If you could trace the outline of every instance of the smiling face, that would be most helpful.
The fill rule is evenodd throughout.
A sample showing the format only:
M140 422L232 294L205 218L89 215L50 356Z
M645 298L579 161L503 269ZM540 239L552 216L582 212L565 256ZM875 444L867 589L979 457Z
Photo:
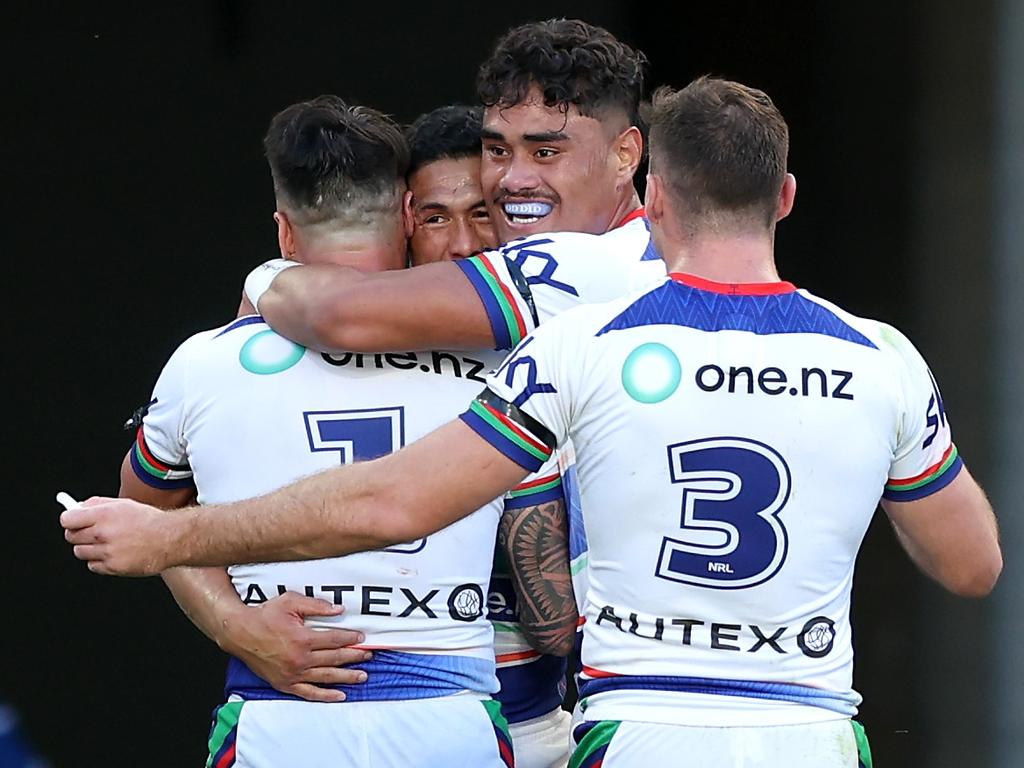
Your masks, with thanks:
M463 157L458 159L446 158L427 163L410 175L407 199L407 216L412 220L412 232L408 242L414 265L467 257L477 251L497 246L497 239L485 206L480 183L480 157Z
M555 106L545 106L538 90L534 87L526 99L511 107L492 106L485 109L483 125L483 157L481 169L481 185L498 238L502 242L539 232L574 231L599 234L607 231L632 209L635 195L631 180L640 156L634 161L629 157L634 143L639 153L638 132L633 136L624 117L618 121L584 116L571 104L566 112Z

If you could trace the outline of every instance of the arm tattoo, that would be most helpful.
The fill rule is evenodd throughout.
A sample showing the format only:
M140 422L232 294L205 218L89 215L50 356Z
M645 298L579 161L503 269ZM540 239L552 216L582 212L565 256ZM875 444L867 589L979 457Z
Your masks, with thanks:
M521 628L529 641L540 652L566 656L573 647L578 616L570 574L567 519L564 502L559 500L527 508L506 510L501 521L498 540L510 563Z

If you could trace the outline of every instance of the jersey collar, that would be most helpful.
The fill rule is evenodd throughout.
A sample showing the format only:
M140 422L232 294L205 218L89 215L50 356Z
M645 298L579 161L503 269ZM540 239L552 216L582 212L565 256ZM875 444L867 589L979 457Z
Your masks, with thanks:
M724 283L709 280L690 274L675 272L668 275L676 282L698 289L716 293L739 295L774 295L790 293L797 291L795 284L785 281L762 283Z

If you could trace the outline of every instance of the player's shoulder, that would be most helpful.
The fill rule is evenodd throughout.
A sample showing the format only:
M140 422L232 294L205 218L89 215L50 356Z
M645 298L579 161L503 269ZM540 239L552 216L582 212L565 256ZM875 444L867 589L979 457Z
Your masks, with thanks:
M269 327L260 315L249 315L237 318L226 324L197 332L182 341L169 358L166 368L187 368L192 369L198 366L207 366L219 359L237 359L239 349L257 334L269 331Z
M519 260L527 260L531 254L544 255L561 259L588 259L594 257L615 258L629 263L655 260L658 256L652 249L646 218L638 217L622 226L600 234L571 231L559 231L535 234L510 241L496 249L504 255Z
M655 293L669 281L668 277L662 274L640 282L641 287L633 287L627 292L605 301L586 303L575 306L549 320L540 327L537 331L555 334L568 333L594 338L604 335L605 330L632 307L645 301L648 296Z
M862 335L873 347L886 354L895 354L903 358L909 351L916 355L916 350L906 335L892 325L880 320L858 315L805 289L799 289L799 294L830 313L844 324Z

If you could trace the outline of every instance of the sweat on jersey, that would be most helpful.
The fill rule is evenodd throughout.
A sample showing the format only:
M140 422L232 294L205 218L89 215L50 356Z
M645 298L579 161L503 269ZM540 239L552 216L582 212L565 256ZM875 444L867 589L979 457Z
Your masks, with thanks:
M793 724L853 716L861 698L852 688L850 594L856 555L879 499L918 500L947 486L962 469L936 384L920 354L900 332L880 322L859 318L791 284L727 285L676 274L624 299L573 309L527 336L488 381L488 387L461 417L477 433L522 467L533 470L569 439L574 446L589 552L582 659L581 703L587 720L634 720L711 726ZM570 260L556 257L555 278Z
M131 460L140 479L162 489L194 480L200 503L224 503L263 494L323 469L385 455L422 436L456 416L500 358L493 353L434 352L318 355L275 334L259 316L248 316L221 328L196 334L177 349L161 372ZM287 590L345 605L343 616L309 619L312 626L351 628L363 631L374 659L360 666L369 673L366 684L339 687L351 701L425 698L467 691L488 695L497 691L492 627L486 616L495 538L503 503L500 499L428 538L382 550L317 561L236 565L228 570L239 596L247 604L261 603ZM295 698L275 691L238 659L231 659L225 691L247 699Z

